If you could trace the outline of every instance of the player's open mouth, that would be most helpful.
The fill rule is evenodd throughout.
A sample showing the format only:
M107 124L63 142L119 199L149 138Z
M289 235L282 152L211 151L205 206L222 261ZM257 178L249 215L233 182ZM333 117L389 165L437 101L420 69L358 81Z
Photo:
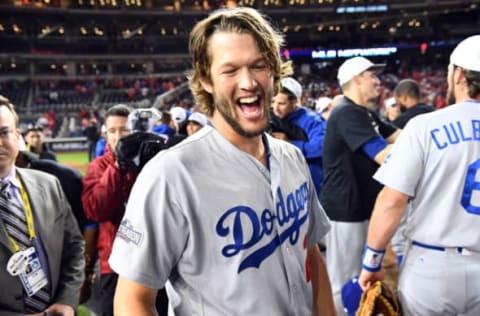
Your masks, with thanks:
M237 104L246 118L253 119L257 118L262 115L263 111L262 112L261 101L258 95L255 96L239 98L237 102Z

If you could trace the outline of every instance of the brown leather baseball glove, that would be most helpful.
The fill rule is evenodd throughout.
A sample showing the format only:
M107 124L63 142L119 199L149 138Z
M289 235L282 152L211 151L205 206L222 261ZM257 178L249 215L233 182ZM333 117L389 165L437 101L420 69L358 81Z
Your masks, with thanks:
M360 303L355 315L358 316L401 316L400 306L397 297L393 295L392 291L381 281L376 281L368 290L363 293L361 298Z

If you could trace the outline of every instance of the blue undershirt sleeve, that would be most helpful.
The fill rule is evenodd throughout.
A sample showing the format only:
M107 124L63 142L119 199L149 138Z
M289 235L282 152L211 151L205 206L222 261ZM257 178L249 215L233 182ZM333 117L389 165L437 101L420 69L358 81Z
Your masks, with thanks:
M369 140L369 141L362 145L361 149L368 157L374 161L375 160L375 156L381 151L386 148L388 144L387 143L385 139L379 136Z

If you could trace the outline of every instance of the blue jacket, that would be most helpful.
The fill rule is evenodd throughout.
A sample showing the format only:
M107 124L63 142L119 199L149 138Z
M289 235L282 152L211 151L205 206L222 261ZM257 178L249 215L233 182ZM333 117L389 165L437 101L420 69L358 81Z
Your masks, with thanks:
M171 136L175 134L175 130L171 128L168 124L160 124L154 127L152 132L156 134Z
M318 194L319 196L323 180L323 167L322 158L323 142L326 125L326 121L319 119L315 113L305 108L301 107L288 115L285 120L300 127L307 135L308 139L307 141L301 141L295 140L291 142L301 150L309 166L313 181Z
M101 156L105 153L106 141L107 140L103 137L96 142L95 153L95 158Z

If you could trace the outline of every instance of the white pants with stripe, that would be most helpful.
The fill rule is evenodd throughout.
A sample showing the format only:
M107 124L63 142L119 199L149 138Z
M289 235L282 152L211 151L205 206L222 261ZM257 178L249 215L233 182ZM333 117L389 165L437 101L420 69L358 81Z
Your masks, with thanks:
M453 248L448 251L441 251L423 248L418 246L410 245L400 271L399 286L399 296L402 306L403 316L416 315L442 316L455 315L476 316L480 315L480 253L473 253L469 255L459 254Z

